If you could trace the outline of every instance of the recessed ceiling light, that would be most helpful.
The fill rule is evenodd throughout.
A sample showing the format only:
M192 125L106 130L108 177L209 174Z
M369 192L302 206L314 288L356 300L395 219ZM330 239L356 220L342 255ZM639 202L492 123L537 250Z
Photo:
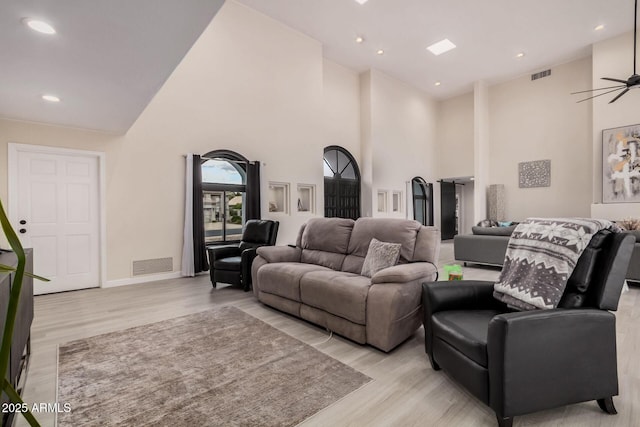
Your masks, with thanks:
M519 59L524 57L525 55L525 53L524 52L520 52L516 54L516 58L518 58Z
M383 55L384 54L384 50L382 49L380 49L375 52L379 55Z
M440 83L442 82L438 81L434 83L435 86L439 86L442 84Z
M44 95L42 95L42 99L47 101L49 102L53 102L55 103L60 102L60 98L54 95L46 94Z
M56 30L49 24L43 21L27 18L23 19L24 24L33 30L45 34L55 34Z
M427 47L427 49L435 55L439 55L455 48L456 48L456 45L449 40L448 39L444 39L440 41L431 45L431 46Z
M356 43L362 43L364 40L365 39L361 36L357 36L355 39Z
M355 0L356 2L362 5L368 1L369 0Z
M598 25L595 27L594 28L595 31L599 31L603 29L604 29L604 25L603 24L599 24L601 25Z

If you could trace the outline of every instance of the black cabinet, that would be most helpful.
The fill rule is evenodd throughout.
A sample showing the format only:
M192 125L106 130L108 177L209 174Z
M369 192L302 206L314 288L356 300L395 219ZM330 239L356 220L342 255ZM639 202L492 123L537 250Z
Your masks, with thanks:
M30 330L34 315L33 294L33 278L24 276L20 299L13 332L10 361L8 369L8 377L18 393L22 395L22 388L26 379L26 374L30 353ZM3 334L11 288L13 284L14 274L0 273L0 343ZM17 266L17 258L14 253L0 253L0 264L8 265L13 267ZM26 271L33 272L33 258L31 249L25 250L27 256ZM2 426L10 426L13 420L14 414L2 414ZM1 402L3 403L8 401L3 392Z

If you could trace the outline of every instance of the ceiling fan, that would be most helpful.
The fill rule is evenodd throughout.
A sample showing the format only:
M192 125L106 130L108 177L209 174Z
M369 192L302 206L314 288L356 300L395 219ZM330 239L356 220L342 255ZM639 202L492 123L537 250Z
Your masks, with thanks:
M634 19L634 46L633 50L634 62L634 69L633 74L627 80L623 80L614 78L604 77L601 79L621 83L620 85L606 87L570 93L573 95L577 94L604 90L611 89L609 90L576 102L581 102L614 92L623 90L608 103L611 104L617 100L631 89L640 89L640 76L636 72L636 54L637 32L637 14L638 0L635 0Z

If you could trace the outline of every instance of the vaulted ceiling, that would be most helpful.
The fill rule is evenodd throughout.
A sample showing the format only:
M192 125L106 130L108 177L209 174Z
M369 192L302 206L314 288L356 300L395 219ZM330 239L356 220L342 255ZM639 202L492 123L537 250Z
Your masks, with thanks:
M119 133L124 133L138 117L202 32L222 5L225 0L113 0L95 1L73 0L50 1L42 0L5 0L0 3L0 117L70 126ZM27 17L46 21L56 29L56 35L44 35L31 30L22 22ZM41 96L46 94L58 95L65 108L42 101Z
M237 0L322 42L325 57L359 71L375 68L417 87L438 98L445 98L471 90L474 81L485 80L490 84L534 72L575 59L590 55L592 43L633 30L634 0L545 0L525 1L503 0L369 0L362 5L353 0ZM446 38L458 47L437 57L426 50L427 46ZM356 36L365 39L360 43L356 43ZM381 49L385 52L381 56L376 53ZM604 28L595 30L600 24ZM629 68L632 62L630 53Z
M538 0L531 2L508 0L369 0L362 5L352 0L229 0L242 3L318 40L323 46L325 57L358 71L376 68L442 99L470 90L474 81L485 80L490 84L533 72L589 54L592 43L630 31L633 27L633 0ZM123 133L131 126L221 7L225 0L127 0L85 1L7 0L0 3L0 117ZM32 31L24 25L24 18L44 19L57 29L55 36L46 36ZM450 39L458 48L436 57L426 50L426 46L445 38ZM60 96L66 108L56 108L40 98L49 93Z

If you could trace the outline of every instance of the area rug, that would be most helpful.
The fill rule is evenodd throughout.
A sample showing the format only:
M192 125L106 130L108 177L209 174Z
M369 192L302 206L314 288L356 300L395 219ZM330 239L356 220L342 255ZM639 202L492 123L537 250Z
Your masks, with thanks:
M371 378L332 358L234 307L224 307L217 309L72 342L59 346L58 402L71 405L71 412L58 414L58 426L293 426L369 382Z

